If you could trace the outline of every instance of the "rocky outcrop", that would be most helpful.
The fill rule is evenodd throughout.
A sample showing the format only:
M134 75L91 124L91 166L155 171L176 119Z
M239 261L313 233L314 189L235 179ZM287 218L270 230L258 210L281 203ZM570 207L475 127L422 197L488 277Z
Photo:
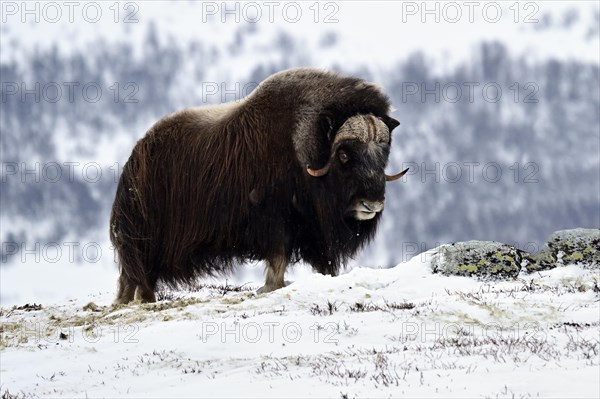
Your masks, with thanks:
M525 264L530 261L529 254L514 247L506 244L490 241L469 241L443 245L437 248L437 252L433 255L431 263L433 272L446 275L473 276L485 279L505 279L516 278Z
M528 273L540 271L571 264L580 264L587 268L600 269L600 229L579 229L557 231L551 235L544 248L537 254L532 254L509 245L491 241L469 241L442 245L434 250L431 262L432 272L447 275L470 276L478 278L495 280L516 278L521 272Z

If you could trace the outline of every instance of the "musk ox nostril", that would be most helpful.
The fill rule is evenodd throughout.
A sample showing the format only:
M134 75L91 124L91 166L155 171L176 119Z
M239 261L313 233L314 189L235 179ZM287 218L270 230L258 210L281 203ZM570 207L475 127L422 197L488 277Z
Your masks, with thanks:
M383 210L384 205L383 201L361 201L361 205L365 208L366 211L371 212L375 212L373 213L379 212Z
M372 208L372 204L370 207L370 204L365 201L362 201L362 205L368 210L372 212L377 212Z

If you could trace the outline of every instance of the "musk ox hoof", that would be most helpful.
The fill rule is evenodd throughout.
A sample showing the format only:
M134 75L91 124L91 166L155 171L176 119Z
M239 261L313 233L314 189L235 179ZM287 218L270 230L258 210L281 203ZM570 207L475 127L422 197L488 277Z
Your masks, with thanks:
M281 287L273 286L269 285L265 285L256 291L257 294L262 294L271 292L280 288L283 288Z
M130 302L121 298L116 298L112 303L112 307L116 307L121 305L125 305Z
M290 284L290 282L289 281L285 281L283 285L272 285L266 284L255 292L258 294L262 294L271 292L284 287Z
M154 290L148 289L141 286L138 286L135 292L134 299L134 301L144 303L151 303L156 302L156 299L155 295Z
M112 305L115 306L122 305L126 305L133 302L143 303L156 302L154 290L149 289L139 286L131 285L120 287L117 297L114 301Z

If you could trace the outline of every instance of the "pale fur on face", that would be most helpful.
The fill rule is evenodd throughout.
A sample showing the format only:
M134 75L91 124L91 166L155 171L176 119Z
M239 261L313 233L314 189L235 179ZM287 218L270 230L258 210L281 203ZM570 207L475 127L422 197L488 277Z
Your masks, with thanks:
M384 205L384 201L375 201L357 200L355 204L353 209L352 216L357 220L361 221L373 219L379 212L383 211Z

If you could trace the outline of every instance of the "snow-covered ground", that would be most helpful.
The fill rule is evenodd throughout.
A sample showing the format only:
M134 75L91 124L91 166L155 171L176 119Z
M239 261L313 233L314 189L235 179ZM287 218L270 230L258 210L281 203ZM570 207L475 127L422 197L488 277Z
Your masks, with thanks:
M46 303L1 309L1 390L14 395L64 397L395 397L600 397L600 331L599 270L570 265L504 282L483 282L464 277L446 277L430 272L431 250L391 269L355 269L336 278L316 274L302 276L282 290L258 296L250 286L199 285L190 291L163 292L158 303L110 308L113 292L104 292L61 303Z

